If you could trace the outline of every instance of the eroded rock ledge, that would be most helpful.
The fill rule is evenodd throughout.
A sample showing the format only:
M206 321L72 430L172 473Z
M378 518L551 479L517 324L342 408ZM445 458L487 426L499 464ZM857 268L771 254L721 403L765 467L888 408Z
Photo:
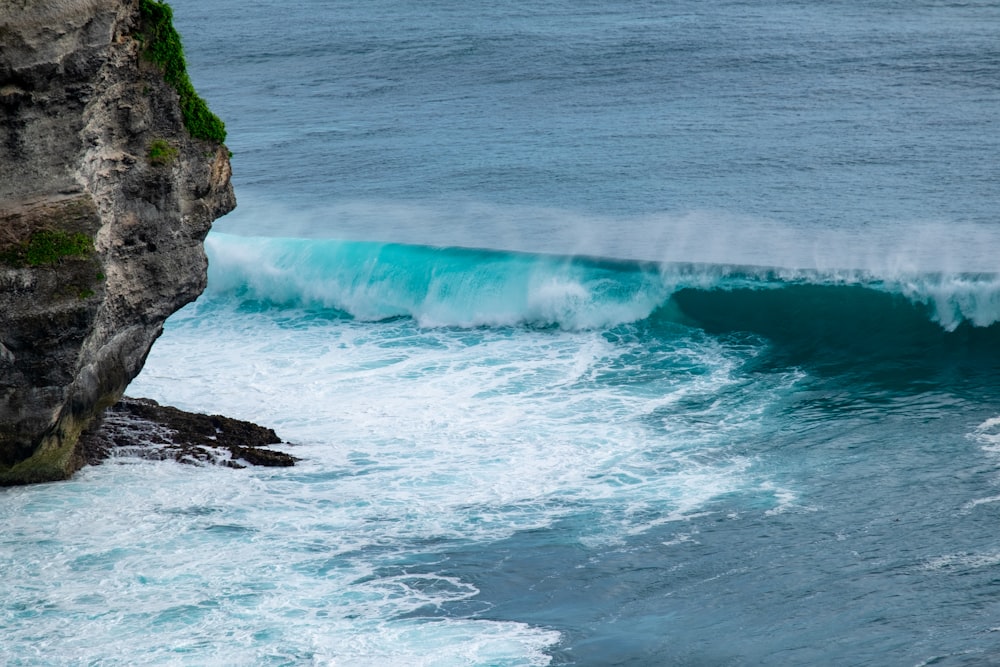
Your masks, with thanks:
M186 127L176 86L165 82L163 65L148 57L152 0L0 0L0 486L63 479L84 463L77 439L93 418L120 399L128 383L137 375L166 318L204 291L207 265L202 243L213 220L235 208L228 149L216 139L194 139Z
M267 448L283 442L272 429L249 422L222 416L187 412L146 399L124 397L117 404L107 410L80 438L79 449L88 464L98 464L111 456L123 455L155 460L171 460L191 464L212 464L235 468L244 468L248 466L292 466L299 459L284 452Z

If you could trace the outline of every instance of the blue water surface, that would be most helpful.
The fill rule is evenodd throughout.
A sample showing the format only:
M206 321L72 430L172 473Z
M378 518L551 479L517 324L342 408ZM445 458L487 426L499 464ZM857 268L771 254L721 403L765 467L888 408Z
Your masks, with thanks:
M129 392L192 409L256 420L279 430L303 462L284 470L191 469L121 457L61 484L0 491L0 648L8 665L325 665L987 665L1000 663L1000 457L1000 279L997 177L1000 151L1000 7L994 2L804 1L549 2L173 0L193 82L227 126L239 207L209 235L210 281L206 295L171 319Z

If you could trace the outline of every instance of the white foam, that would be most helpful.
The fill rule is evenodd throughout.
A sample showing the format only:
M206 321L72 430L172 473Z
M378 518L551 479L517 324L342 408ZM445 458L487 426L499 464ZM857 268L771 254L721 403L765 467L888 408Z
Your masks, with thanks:
M119 665L138 650L153 664L252 664L269 661L327 664L543 665L559 634L544 628L474 619L420 620L426 610L476 602L478 591L470 582L434 570L433 557L440 545L490 542L568 519L581 525L577 538L588 544L608 544L699 515L718 496L763 484L753 460L732 446L755 429L766 406L795 382L797 376L746 378L739 369L754 352L753 345L728 347L710 339L612 341L598 332L518 329L423 329L410 319L372 324L319 318L299 311L217 312L195 304L171 321L130 392L187 408L251 419L273 427L298 446L291 451L305 460L292 469L181 469L176 463L109 464L86 471L70 484L9 492L13 521L7 522L1 567L9 574L6 606L55 610L5 628L7 644L26 648L36 636L67 636L66 625L88 617L88 632L46 652ZM404 563L422 563L414 573Z
M996 496L993 496L975 499L963 505L963 510L970 510L982 505L1000 502L1000 495Z
M196 474L175 463L122 465L112 463L86 470L70 483L4 492L5 507L11 511L1 543L0 564L6 576L0 624L8 657L16 654L23 664L134 664L139 655L143 664L198 665L259 664L272 661L311 664L406 664L527 665L549 664L545 649L560 639L558 633L517 623L470 620L427 621L398 619L401 614L469 598L478 591L455 578L431 574L379 574L376 562L357 553L374 542L363 523L328 498L288 496L290 483L221 468L200 468Z
M973 553L963 553L949 554L929 559L924 563L925 569L936 570L969 570L990 567L1000 564L1000 552L975 552Z
M981 444L984 451L993 452L1000 452L1000 417L994 417L986 420L977 426L969 435L973 440Z
M168 332L152 352L145 371L129 391L182 405L264 421L305 446L303 470L345 470L345 478L336 482L337 494L356 514L376 523L382 516L406 516L395 530L452 538L498 539L516 530L548 525L575 503L594 504L604 515L598 537L654 526L700 508L708 499L742 486L751 460L726 453L727 438L755 422L771 391L739 390L739 399L723 406L715 398L726 387L740 388L735 370L746 350L730 351L706 340L700 348L688 341L660 352L663 369L646 383L598 381L609 372L626 379L634 371L623 359L630 354L645 355L633 369L639 375L658 363L638 342L635 348L611 343L597 332L498 330L424 330L409 321L365 325L342 321L317 325L278 323L258 315L231 316L221 323L201 322L191 331ZM649 419L679 400L701 402L703 408L684 410L685 418Z
M766 516L771 516L783 513L792 510L795 506L797 496L792 490L778 487L771 481L767 481L760 485L761 490L773 494L777 502L776 506L764 512Z

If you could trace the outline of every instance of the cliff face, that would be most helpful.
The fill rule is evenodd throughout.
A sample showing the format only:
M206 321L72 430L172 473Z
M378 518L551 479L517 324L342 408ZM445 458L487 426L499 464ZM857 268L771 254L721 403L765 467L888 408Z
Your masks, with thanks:
M0 485L63 479L80 466L76 437L93 417L117 400L140 369L166 318L204 290L207 264L202 243L214 219L235 208L227 149L215 140L193 139L186 127L176 86L165 82L163 68L149 59L149 0L0 0L0 391Z

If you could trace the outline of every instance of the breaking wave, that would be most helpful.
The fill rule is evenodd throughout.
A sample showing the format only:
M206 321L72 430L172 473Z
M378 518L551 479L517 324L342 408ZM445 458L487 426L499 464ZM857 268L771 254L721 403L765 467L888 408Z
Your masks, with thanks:
M249 237L214 234L205 242L210 258L209 299L234 299L263 307L327 309L364 321L410 316L423 326L517 326L597 329L654 318L716 330L748 330L776 336L783 332L821 336L854 331L897 331L905 335L930 335L993 327L1000 319L1000 275L989 273L897 273L892 275L856 270L823 271L786 268L653 262L351 241Z

